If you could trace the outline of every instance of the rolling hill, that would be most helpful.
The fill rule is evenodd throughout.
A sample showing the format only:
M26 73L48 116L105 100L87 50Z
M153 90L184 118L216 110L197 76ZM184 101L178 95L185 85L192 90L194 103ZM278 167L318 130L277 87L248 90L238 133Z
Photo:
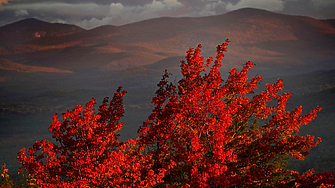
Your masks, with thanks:
M74 33L79 32L85 30L77 26L65 24L54 23L50 23L46 22L33 18L29 18L10 24L0 27L0 46L5 46L23 44L33 40L37 38L43 38L53 36L65 36Z
M216 16L196 18L156 18L116 27L108 25L89 30L85 30L72 25L56 24L47 23L33 19L23 20L0 28L0 36L5 36L3 32L17 33L21 36L9 43L0 38L0 43L4 45L0 49L0 58L27 65L51 67L64 70L69 70L77 72L85 70L104 71L119 71L129 68L137 68L144 65L152 64L167 58L183 56L186 49L202 44L204 54L215 56L212 52L216 45L221 44L227 37L232 41L229 47L224 68L229 69L250 60L268 71L273 66L281 73L299 73L313 71L317 63L320 69L330 65L334 59L335 29L330 21L322 21L307 17L284 15L256 9L247 8ZM46 34L41 37L35 37L37 31ZM295 70L295 66L304 66L303 71ZM24 26L24 31L19 29ZM10 34L13 38L17 35ZM166 67L162 66L162 70Z

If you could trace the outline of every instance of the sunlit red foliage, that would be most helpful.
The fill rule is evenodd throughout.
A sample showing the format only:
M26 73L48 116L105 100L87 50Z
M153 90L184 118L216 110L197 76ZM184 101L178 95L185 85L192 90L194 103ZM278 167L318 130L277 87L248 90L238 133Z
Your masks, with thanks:
M147 158L146 156L140 157L131 154L131 150L125 151L136 141L130 140L125 143L119 142L116 132L121 129L123 123L119 121L124 112L123 105L123 96L127 93L120 87L109 104L106 97L96 113L94 108L95 100L93 99L85 105L85 110L81 105L77 105L72 111L68 111L63 114L63 123L59 122L57 115L54 115L53 124L49 126L49 130L58 143L57 145L45 140L35 143L32 148L29 148L27 154L24 147L19 153L19 161L29 174L36 178L36 183L43 187L84 187L88 186L93 187L126 187L130 186L141 187L146 187L161 179L160 174L150 174L143 176L139 170L151 167L145 165Z
M175 84L168 81L169 75L166 70L155 96L152 100L154 108L148 118L138 130L139 135L136 140L130 140L124 143L118 141L117 131L122 128L123 123L119 121L123 114L123 97L126 92L119 88L110 102L106 98L96 113L94 108L95 100L93 99L83 108L79 105L63 114L63 123L59 122L56 114L49 130L59 144L54 144L47 141L36 142L27 152L23 148L18 154L19 161L22 165L21 171L25 169L30 175L36 177L36 183L43 187L143 187L287 187L330 186L335 185L334 174L330 172L314 174L312 170L300 175L296 172L284 169L288 154L302 161L312 148L322 140L311 135L302 136L298 135L301 126L305 125L315 118L321 107L314 108L307 115L302 115L302 107L298 107L292 111L286 111L286 104L292 93L281 92L284 86L280 79L272 85L267 84L265 90L257 94L253 93L262 79L260 75L248 80L247 73L256 65L248 61L241 71L232 69L227 80L223 80L219 71L229 40L217 47L216 61L211 57L206 60L200 55L201 46L187 51L186 60L181 62L182 79Z

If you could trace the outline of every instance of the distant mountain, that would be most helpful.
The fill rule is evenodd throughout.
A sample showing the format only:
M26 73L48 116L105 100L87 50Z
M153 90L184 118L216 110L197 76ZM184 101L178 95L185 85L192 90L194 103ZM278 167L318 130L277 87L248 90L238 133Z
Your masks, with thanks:
M334 40L335 29L326 24L321 21L312 18L300 16L295 16L279 14L263 10L249 8L245 8L227 13L222 15L196 18L157 18L126 25L119 27L120 31L119 33L127 36L125 41L122 37L121 42L139 42L144 41L163 40L168 38L185 36L187 40L188 38L195 42L202 41L211 41L225 37L230 39L234 42L243 43L257 43L267 41L290 40L300 40L311 41L320 36L333 38Z
M115 26L107 25L89 30L85 30L72 25L48 23L34 19L23 20L0 28L1 36L10 36L0 38L2 46L0 50L0 58L7 59L14 62L35 66L50 67L78 72L83 71L119 71L137 68L142 70L144 66L155 64L155 69L163 70L170 66L163 63L157 63L170 58L184 56L187 49L202 44L203 56L214 55L215 46L221 43L227 38L231 40L223 68L228 69L240 65L249 60L254 62L262 68L267 75L273 67L277 72L268 74L273 76L283 74L293 74L313 71L316 66L320 69L329 68L335 58L334 48L335 44L335 29L329 21L323 21L301 16L285 15L257 9L245 8L221 15L196 18L185 17L181 18L172 18L166 17L147 20L121 26ZM140 74L144 72L139 70L134 72Z
M330 25L335 28L335 19L328 19L324 20L320 20Z
M0 46L5 46L17 44L24 44L28 42L37 38L42 38L50 36L63 36L83 31L85 30L75 25L62 24L58 23L50 23L46 22L33 18L29 18L10 24L0 27Z

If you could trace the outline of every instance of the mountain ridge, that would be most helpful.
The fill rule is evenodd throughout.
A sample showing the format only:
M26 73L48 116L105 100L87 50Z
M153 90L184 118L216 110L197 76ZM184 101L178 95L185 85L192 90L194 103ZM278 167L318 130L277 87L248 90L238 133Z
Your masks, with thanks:
M51 36L63 36L71 34L78 32L84 31L85 30L75 25L56 23L51 23L36 19L37 18L28 18L9 24L0 27L0 46L4 46L22 44L26 43L37 38L41 38Z
M224 68L228 69L248 60L253 61L260 65L280 64L294 62L293 65L308 65L314 61L325 61L329 63L335 56L333 52L335 41L335 28L327 22L304 16L295 16L275 13L259 9L245 8L224 14L205 17L183 17L179 18L171 17L154 18L120 26L106 25L87 30L81 28L71 33L73 25L49 23L53 26L63 26L68 33L63 34L54 29L55 33L29 39L18 40L0 48L0 58L27 65L47 67L76 71L91 69L97 71L122 71L129 68L141 68L141 66L153 64L167 58L184 56L186 50L190 47L194 47L202 43L204 56L212 55L212 48L228 38L233 42L230 44ZM49 24L35 19L29 19L25 22L37 22L41 25ZM26 25L24 20L11 25ZM162 70L165 69L164 64L160 64ZM0 33L4 29L0 26ZM291 45L285 47L286 42ZM3 41L0 36L0 44ZM279 48L272 48L278 45Z

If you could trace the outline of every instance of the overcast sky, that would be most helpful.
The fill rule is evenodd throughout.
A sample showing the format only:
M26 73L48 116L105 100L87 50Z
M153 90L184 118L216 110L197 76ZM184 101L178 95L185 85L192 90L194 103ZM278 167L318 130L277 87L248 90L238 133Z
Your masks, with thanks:
M171 17L195 17L217 15L225 13L237 9L249 7L262 9L280 13L308 16L319 19L335 19L335 0L0 0L0 26L19 20L32 17L50 22L54 22L74 24L82 27L88 29L107 24L116 25L121 25L147 19L166 16Z

